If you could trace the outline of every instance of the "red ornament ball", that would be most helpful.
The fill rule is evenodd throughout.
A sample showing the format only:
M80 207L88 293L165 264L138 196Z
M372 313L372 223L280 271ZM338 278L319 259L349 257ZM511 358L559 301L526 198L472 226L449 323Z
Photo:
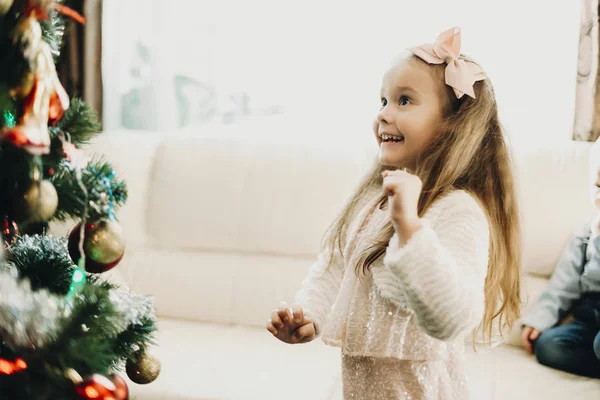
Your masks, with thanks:
M17 226L16 222L12 220L5 216L3 221L2 230L3 238L5 246L9 246L15 242L19 234L18 226Z
M125 388L125 392L119 382L115 382L114 376L108 377L98 374L94 374L85 378L84 378L82 382L75 385L75 391L79 400L128 400L128 390L124 380Z
M83 248L85 256L85 267L87 272L94 273L102 273L111 269L117 265L123 257L125 250L125 243L120 225L114 221L104 220L86 224L84 228L84 235ZM81 224L78 224L69 235L68 245L70 256L76 265L80 257L79 244Z
M111 379L115 385L116 389L115 391L116 399L121 399L128 400L129 398L129 392L128 387L125 380L120 376L116 374L114 374L110 376Z

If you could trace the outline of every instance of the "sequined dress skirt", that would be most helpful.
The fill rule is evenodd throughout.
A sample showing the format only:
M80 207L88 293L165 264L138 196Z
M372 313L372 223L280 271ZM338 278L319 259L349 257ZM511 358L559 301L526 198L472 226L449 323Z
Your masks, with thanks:
M469 400L470 396L465 377L460 373L461 369L454 365L436 365L441 362L405 360L389 357L371 357L342 355L342 376L344 400Z

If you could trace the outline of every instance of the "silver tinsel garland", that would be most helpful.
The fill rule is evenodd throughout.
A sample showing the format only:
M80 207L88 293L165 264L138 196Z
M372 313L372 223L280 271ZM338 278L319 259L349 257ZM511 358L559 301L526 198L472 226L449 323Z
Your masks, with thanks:
M33 235L27 235L19 236L16 242L11 247L9 251L15 257L19 257L25 253L29 258L36 260L43 260L48 263L69 263L71 261L68 251L67 239L50 236L35 234Z
M152 298L147 296L142 295L135 293L127 288L121 287L110 290L109 299L117 311L122 317L120 321L115 323L119 332L119 333L125 331L129 325L141 325L145 319L156 320L155 311Z
M14 272L8 271L0 271L0 335L5 344L13 348L38 349L53 341L58 337L61 327L58 321L69 315L69 310L60 297L52 294L45 290L32 291L28 280L19 280Z
M54 295L45 290L39 290L33 291L27 279L19 280L15 268L4 263L4 269L0 271L0 337L4 343L12 348L40 349L59 338L61 327L60 321L70 315L72 304L65 297ZM117 334L123 332L132 324L137 325L142 324L145 319L156 320L155 312L152 298L137 294L124 287L118 287L110 290L109 298L121 318L112 319Z

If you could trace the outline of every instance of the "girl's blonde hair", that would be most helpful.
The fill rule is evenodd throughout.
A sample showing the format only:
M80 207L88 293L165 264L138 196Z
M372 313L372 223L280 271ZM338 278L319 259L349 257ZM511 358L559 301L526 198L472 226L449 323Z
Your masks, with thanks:
M434 137L418 160L416 174L422 179L423 187L418 204L418 212L421 217L436 199L454 189L465 190L478 199L486 211L490 228L490 246L488 272L485 282L485 306L483 319L473 334L473 341L481 330L485 342L491 343L493 323L497 322L501 334L504 327L510 328L519 317L520 309L520 281L521 233L514 179L511 167L512 162L499 119L493 87L488 79L476 82L474 86L476 99L465 95L458 100L452 88L444 84L444 73L446 64L430 65L411 54L409 61L429 70L439 85L439 89L444 105L445 122L439 134ZM337 247L341 255L345 246L347 229L359 203L374 188L381 188L383 181L382 172L390 168L377 163L373 170L361 183L351 200L325 233L323 246L330 249ZM365 273L375 261L384 254L394 231L392 224L388 222L369 247L362 251L355 266L356 274ZM378 206L387 201L387 197L382 193Z

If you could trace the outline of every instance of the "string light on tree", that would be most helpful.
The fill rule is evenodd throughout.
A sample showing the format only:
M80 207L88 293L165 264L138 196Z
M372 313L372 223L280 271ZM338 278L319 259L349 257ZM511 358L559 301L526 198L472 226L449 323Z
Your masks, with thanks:
M11 128L15 126L16 122L15 116L9 111L7 110L3 110L3 116L5 125L9 128Z
M10 375L26 370L28 367L27 363L21 358L18 358L14 360L8 360L0 357L0 375Z
M11 220L8 216L5 216L3 221L2 230L3 237L5 246L8 246L14 243L17 238L19 234L18 226L15 221Z
M85 264L85 260L82 258L80 258L77 264L77 268L73 272L71 282L67 295L67 299L71 298L82 289L86 282Z
M129 390L127 385L124 379L120 376L116 374L114 374L109 376L111 380L112 380L116 387L115 394L117 399L129 399Z
M86 377L80 382L75 384L75 391L78 400L129 400L129 392L125 381L117 375L106 376L98 374L93 374L93 375Z

